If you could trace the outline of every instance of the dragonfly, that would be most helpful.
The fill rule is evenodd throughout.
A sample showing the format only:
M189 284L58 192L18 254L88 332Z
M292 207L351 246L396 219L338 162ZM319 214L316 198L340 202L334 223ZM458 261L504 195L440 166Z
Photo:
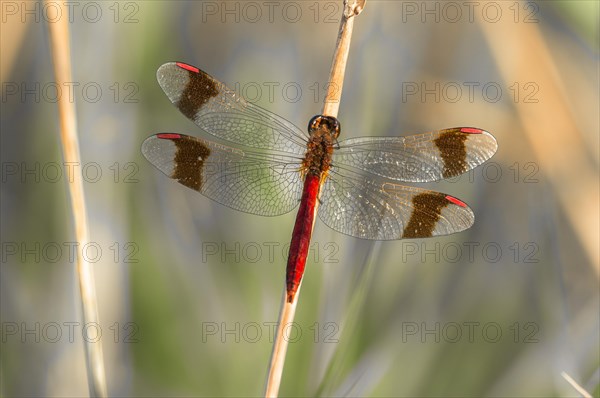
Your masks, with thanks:
M188 118L204 131L224 142L216 142L178 133L161 133L150 136L142 143L142 152L146 159L167 176L217 202L243 212L264 216L276 216L290 212L299 205L291 241L286 273L286 300L292 302L302 280L316 213L324 224L346 235L368 240L392 240L446 235L462 231L474 225L474 214L465 202L447 194L401 184L432 182L457 176L474 168L492 157L497 149L497 141L488 131L472 127L458 127L409 136L350 138L340 141L341 125L335 117L324 115L312 117L305 132L282 117L247 101L218 80L196 67L180 62L171 62L158 67L157 76L158 83L172 103Z

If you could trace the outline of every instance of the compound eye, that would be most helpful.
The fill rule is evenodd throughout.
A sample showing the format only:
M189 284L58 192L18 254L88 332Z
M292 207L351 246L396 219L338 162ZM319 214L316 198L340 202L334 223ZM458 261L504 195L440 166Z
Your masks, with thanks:
M309 132L313 131L318 128L318 126L320 123L321 115L316 115L318 116L314 116L309 122L308 126L308 130Z
M339 136L341 132L341 126L338 120L336 119L332 119L334 120L332 132L334 140L335 138L336 140Z

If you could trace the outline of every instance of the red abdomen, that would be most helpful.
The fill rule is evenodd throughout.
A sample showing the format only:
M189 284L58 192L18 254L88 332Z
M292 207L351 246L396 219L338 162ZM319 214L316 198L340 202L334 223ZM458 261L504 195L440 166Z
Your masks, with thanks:
M304 271L310 243L315 215L315 208L320 187L320 176L308 173L305 179L301 202L294 226L290 248L286 273L287 301L292 302L302 278Z

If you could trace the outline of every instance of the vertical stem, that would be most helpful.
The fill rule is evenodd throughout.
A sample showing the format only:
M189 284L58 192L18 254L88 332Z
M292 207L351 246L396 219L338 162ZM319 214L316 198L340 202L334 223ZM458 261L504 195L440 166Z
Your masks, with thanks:
M49 22L50 39L53 58L56 83L61 86L73 81L72 76L70 58L69 27L67 18L57 18L56 22ZM58 106L64 161L68 164L81 164L76 123L76 115L74 102L70 101L68 96L60 96ZM99 321L93 271L90 263L82 256L82 251L78 249L76 269L79 284L82 307L83 324L99 324ZM73 173L73 178L68 181L68 187L75 227L76 239L80 248L85 246L89 241L89 234L82 176L81 173ZM107 397L104 365L101 342L84 341L90 397ZM63 3L55 3L62 15L68 15L68 11Z
M340 24L337 41L332 63L328 88L324 103L322 115L337 117L343 84L346 65L350 46L354 16L358 16L364 7L366 0L343 0L344 10ZM285 289L282 298L282 304L277 328L277 332L270 361L265 393L265 397L277 397L280 385L288 344L288 336L284 336L284 331L293 321L301 287L301 283L291 303L287 301L287 295ZM317 200L314 211L313 228L319 204Z
M289 336L284 336L284 330L289 324L293 322L301 286L300 284L292 302L287 302L287 291L284 289L281 309L277 326L277 330L270 362L269 367L269 372L267 378L267 384L265 393L265 397L277 397L280 385L287 349Z
M324 103L322 114L329 116L337 117L342 91L345 72L352 34L354 22L354 16L358 16L364 7L366 0L346 0L344 3L344 10L340 24L336 46L331 67L329 83Z

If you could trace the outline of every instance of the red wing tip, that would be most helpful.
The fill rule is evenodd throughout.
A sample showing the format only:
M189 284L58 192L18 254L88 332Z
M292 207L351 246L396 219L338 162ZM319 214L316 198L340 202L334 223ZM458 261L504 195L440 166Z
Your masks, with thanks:
M458 199L447 194L445 198L450 202L461 207L467 208L468 207L465 203Z
M195 67L184 63L178 62L175 64L179 67L195 73L199 73L199 69Z
M181 137L181 135L180 134L170 133L160 133L162 134L157 134L156 137L160 139L180 139Z
M486 131L478 128L466 127L464 127L459 130L463 133L474 134L481 134L485 132Z

